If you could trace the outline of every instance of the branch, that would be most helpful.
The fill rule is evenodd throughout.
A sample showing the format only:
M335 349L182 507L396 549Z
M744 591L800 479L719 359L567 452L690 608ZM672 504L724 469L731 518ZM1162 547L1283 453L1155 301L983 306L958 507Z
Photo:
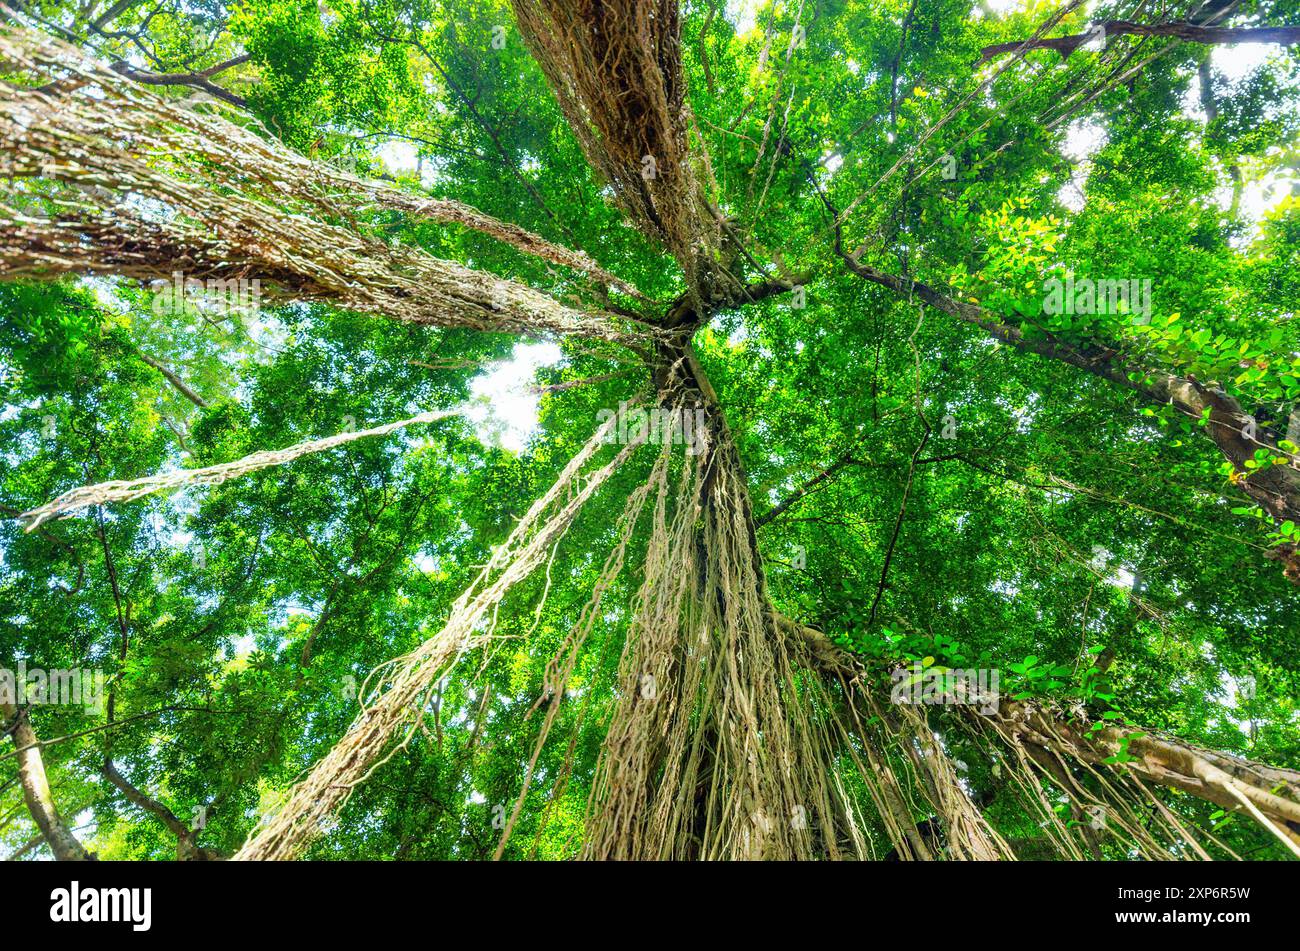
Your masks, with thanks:
M382 186L359 182L355 183L380 205L412 215L427 217L440 222L456 223L492 237L528 255L571 268L588 275L600 283L643 302L649 300L638 289L602 268L584 252L569 250L515 224L499 220L463 203L444 199L425 199Z
M88 24L93 29L98 30L106 26L116 18L136 4L138 0L116 0L110 7Z
M79 202L63 204L56 217L36 216L13 195L0 198L0 277L52 278L67 273L108 273L133 279L170 281L175 271L242 288L254 282L271 294L301 300L316 300L417 324L505 332L591 336L624 345L648 339L648 328L624 330L622 317L573 309L530 287L359 232L351 216L362 209L355 193L362 185L218 115L198 115L118 78L117 73L80 62L65 44L30 31L14 30L0 37L0 55L27 70L70 69L102 94L60 97L52 110L50 98L24 86L0 85L0 172L9 177L39 177L81 186ZM176 214L147 218L121 197L126 194L155 199ZM474 212L479 227L493 220ZM391 202L408 200L394 192Z
M854 450L850 449L828 466L816 474L765 514L755 519L755 528L761 528L782 515L824 483L833 478L840 471L848 466L866 464L861 460L854 458Z
M891 536L887 546L877 590L871 605L868 623L874 624L878 608L887 585L887 578L906 513L918 459L927 444L931 434L931 428L922 415L922 421L925 425L925 432L911 456L899 510Z
M26 531L31 532L47 520L89 507L133 500L159 492L168 491L190 484L220 485L230 479L267 468L286 464L303 456L337 448L357 440L387 435L412 425L431 423L462 413L460 409L431 411L366 430L348 430L325 438L303 441L279 450L261 450L233 461L192 469L185 469L126 481L116 480L76 488L62 494L52 501L17 517L29 524ZM108 546L101 523L99 535L104 549L115 598L119 597ZM124 640L128 637L128 628L123 618L119 599L119 622Z
M677 4L649 0L607 0L602 4L577 4L560 0L511 0L522 39L541 68L565 118L590 164L611 187L613 200L643 234L661 243L676 259L685 276L687 288L707 301L733 282L717 257L722 231L704 196L712 177L706 151L693 145L681 55L680 14Z
M627 374L636 368L630 367L604 374L547 385L530 385L524 388L527 393L539 395L562 392L582 386L596 384L614 379Z
M136 355L145 363L152 367L164 376L171 385L187 399L200 409L210 408L208 402L192 389L174 372L152 357L140 351L136 351Z
M912 0L902 25L898 51L891 64L890 99L890 113L891 125L896 128L897 124L898 94L898 76L905 50L909 30L911 26L916 12L918 0Z
M207 71L182 74L162 74L137 69L122 61L115 62L109 68L123 76L139 83L156 86L186 86L199 89L213 96L242 109L249 109L249 104L247 100L211 82L208 76L248 60L246 55L211 68L216 72Z
M749 303L754 303L790 292L797 286L805 285L812 280L812 275L806 271L784 277L768 278L751 284L722 288L713 296L704 299L696 290L688 290L669 305L660 325L666 329L695 328L706 322L717 311Z
M1120 20L1110 20L1095 25L1088 33L1052 38L1031 39L991 45L981 49L981 62L1016 50L1050 49L1058 52L1066 60L1082 45L1092 39L1100 37L1108 41L1110 37L1121 35L1150 36L1165 36L1184 41L1210 45L1246 43L1270 43L1290 46L1300 43L1300 26L1237 28L1199 25L1187 22L1174 22L1158 24L1141 24Z
M191 860L208 860L214 858L213 854L198 846L195 840L195 832L175 815L170 809L160 802L148 796L132 784L119 772L110 758L106 758L102 768L103 775L126 796L130 802L152 815L165 825L177 838L177 858L182 861Z
M5 861L19 861L42 844L45 842L44 836L38 832L15 850L15 851L5 858Z
M1251 803L1253 817L1296 851L1300 838L1300 772L1196 747L1175 737L1161 736L1148 730L1107 727L1094 731L1086 718L1074 717L1036 701L1013 701L1001 698L996 711L986 717L974 713L978 723L989 724L1006 738L1083 763L1128 771L1141 779L1182 791L1225 808L1238 808L1244 799ZM845 683L869 684L874 674L859 657L838 647L823 632L771 611L778 628L824 675ZM1102 762L1121 750L1127 736L1127 752L1136 759L1114 767Z
M210 67L195 72L193 75L206 79L232 68L236 66L242 65L250 60L250 55L245 53L234 57Z
M1255 422L1236 399L1219 388L1204 384L1189 375L1185 377L1131 363L1118 351L1105 346L1069 344L1049 335L1027 339L1022 325L1011 324L981 306L956 300L921 282L883 272L842 251L837 238L837 251L851 272L902 295L915 296L936 309L978 327L1004 343L1070 365L1132 391L1154 403L1172 405L1189 417L1200 419L1209 411L1206 432L1224 457L1233 465L1236 473L1235 484L1274 518L1300 520L1300 473L1291 465L1268 467L1252 474L1244 465L1262 445L1281 457L1289 455L1277 447L1278 437L1265 427L1255 426L1255 439L1249 439L1243 432Z

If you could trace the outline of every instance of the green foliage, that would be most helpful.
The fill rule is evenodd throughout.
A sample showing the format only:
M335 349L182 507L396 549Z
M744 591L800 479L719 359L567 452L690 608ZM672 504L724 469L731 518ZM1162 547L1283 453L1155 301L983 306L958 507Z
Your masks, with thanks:
M1117 350L1147 371L1170 370L1220 385L1282 433L1300 395L1300 201L1283 196L1257 223L1223 194L1234 167L1247 188L1295 170L1299 56L1280 49L1235 84L1215 75L1218 117L1207 125L1184 110L1205 49L1185 44L1054 125L1070 85L1099 78L1098 55L1037 52L940 126L969 89L981 47L1030 36L1049 8L1041 3L998 17L950 0L921 0L899 57L907 0L838 0L803 9L804 44L788 51L798 5L762 5L742 32L716 2L684 4L683 56L692 112L711 159L718 203L755 259L811 274L803 309L783 295L720 314L694 340L737 439L760 521L836 460L851 459L758 531L774 604L873 663L1001 670L1007 697L1051 701L1126 732L1112 763L1127 763L1137 725L1282 766L1300 767L1299 596L1261 549L1300 542L1295 522L1274 523L1234 491L1201 421L1135 404L1131 393L1065 365L993 344L981 331L847 273L834 253L827 204L843 211L846 249L866 242L876 263L1029 323L1031 335ZM539 426L521 454L498 447L466 421L360 443L213 487L89 512L27 535L11 518L0 523L0 662L103 668L115 698L113 717L55 706L34 713L59 799L103 857L169 858L176 840L99 775L104 756L183 819L208 806L201 843L228 853L350 723L367 673L433 634L465 583L592 431L597 415L645 386L639 370L541 397ZM58 285L0 284L0 512L10 517L80 485L211 463L463 402L484 365L509 355L512 340L289 305L267 315L274 331L154 307L149 289L97 278ZM588 254L665 305L683 289L678 269L610 206L500 0L243 0L170 5L145 30L153 70L195 72L247 51L250 61L218 76L271 133L314 157L390 178L397 187L461 201ZM618 474L566 535L547 571L506 599L492 647L463 661L485 675L475 687L451 677L430 700L420 731L364 784L311 854L319 858L491 858L538 735L546 669L591 594L626 496L646 475L637 464ZM572 857L615 688L634 576L609 592L521 811L506 857ZM567 297L574 287L545 264L467 230L377 213L359 223L373 233ZM1125 313L1045 314L1042 282L1069 274L1155 279L1152 322ZM551 386L627 369L569 342L535 382ZM1250 824L1181 800L1182 814L1242 849L1275 848ZM92 34L73 3L44 3L44 15L123 55L129 40ZM988 814L1031 844L1040 831L994 800ZM1071 158L1070 127L1101 130L1089 159ZM142 355L171 369L206 400L202 409L180 394ZM32 831L23 817L0 820L0 840L16 848ZM968 756L972 788L996 789L990 765ZM1249 471L1294 463L1262 448ZM946 154L955 160L951 180L927 165ZM117 23L126 32L144 25L137 10Z

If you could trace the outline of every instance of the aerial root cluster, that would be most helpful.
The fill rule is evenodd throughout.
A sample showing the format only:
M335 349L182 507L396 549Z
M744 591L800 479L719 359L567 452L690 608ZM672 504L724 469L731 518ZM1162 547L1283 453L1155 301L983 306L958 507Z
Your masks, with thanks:
M488 615L517 583L528 577L545 560L547 552L571 525L583 506L640 445L633 443L621 449L611 460L593 470L582 472L603 445L605 437L616 421L605 423L570 461L551 488L535 502L504 542L495 549L473 584L456 600L442 629L411 652L384 664L363 686L360 712L343 737L290 792L286 801L255 832L236 855L236 859L288 859L296 857L328 826L336 812L345 804L353 788L412 739L436 683L468 652L485 644L493 635ZM404 731L403 739L394 746L392 739Z

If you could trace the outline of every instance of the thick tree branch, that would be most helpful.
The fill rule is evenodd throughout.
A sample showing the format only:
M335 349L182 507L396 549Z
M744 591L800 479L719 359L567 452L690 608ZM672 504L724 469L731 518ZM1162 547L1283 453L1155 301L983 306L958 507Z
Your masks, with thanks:
M68 273L104 273L145 280L171 281L175 272L240 288L255 280L268 294L319 301L415 323L509 332L592 336L622 344L647 339L647 330L625 329L622 317L576 310L522 284L432 257L418 248L398 246L335 222L360 209L344 204L354 182L218 116L199 116L89 65L73 67L100 95L67 95L55 101L26 86L0 85L0 172L14 178L40 177L79 186L82 201L68 203L55 219L32 214L19 193L0 203L0 230L8 239L0 250L0 276L49 278ZM9 61L37 71L77 61L59 41L15 29L0 36L0 53ZM156 200L171 213L147 216L118 197L127 193ZM491 220L457 206L461 219L485 228ZM521 236L500 225L503 240ZM70 136L79 142L76 151L65 148Z
M704 301L717 298L736 282L717 256L722 244L722 225L704 193L711 178L707 154L691 141L692 126L681 61L680 14L676 3L665 0L614 0L596 5L570 0L511 0L520 33L537 60L589 162L611 186L614 200L640 230L666 247L682 267L688 288Z
M1125 747L1134 760L1110 768L1126 770L1144 780L1182 791L1230 810L1240 807L1245 799L1261 814L1271 831L1289 841L1293 850L1300 841L1300 772L1199 748L1173 737L1163 736L1148 730L1108 726L1094 731L1089 721L1035 701L1015 701L1001 698L993 714L971 713L977 723L984 722L1009 738L1050 753L1097 767ZM870 683L873 675L861 659L837 646L824 633L772 611L779 630L823 673L843 682Z

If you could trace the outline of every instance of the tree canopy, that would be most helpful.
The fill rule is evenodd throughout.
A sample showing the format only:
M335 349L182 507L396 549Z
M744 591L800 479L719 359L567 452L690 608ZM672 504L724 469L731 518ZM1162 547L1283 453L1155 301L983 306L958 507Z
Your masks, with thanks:
M0 9L0 390L0 669L80 672L99 689L74 703L0 690L0 842L12 857L441 859L542 858L1281 858L1300 853L1300 6L1295 0L1134 2L583 0L37 0ZM537 412L521 422L502 408L501 369ZM524 379L519 344L540 342L548 356Z

